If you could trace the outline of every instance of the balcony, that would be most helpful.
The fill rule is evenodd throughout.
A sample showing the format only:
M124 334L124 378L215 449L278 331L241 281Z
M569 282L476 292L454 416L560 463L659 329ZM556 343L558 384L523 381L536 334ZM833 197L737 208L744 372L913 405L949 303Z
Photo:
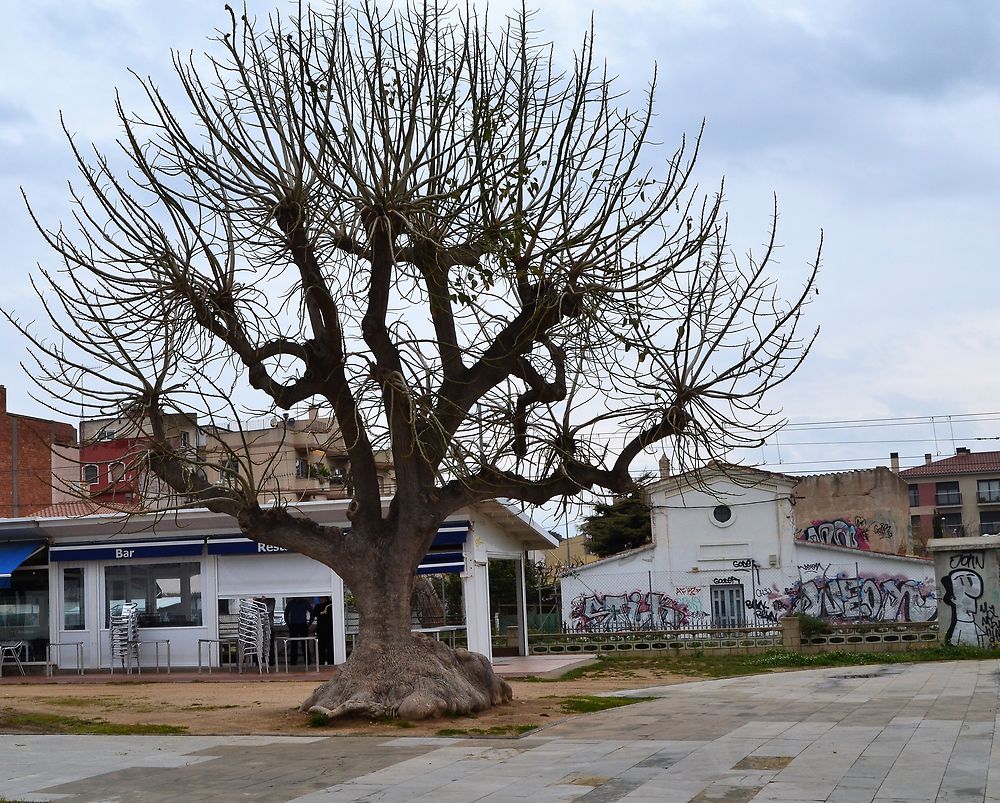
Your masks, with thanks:
M938 507L954 507L963 505L962 504L961 492L947 491L949 492L937 492L935 496L935 505Z
M980 535L1000 535L1000 521L990 521L988 522L982 522L980 526Z
M978 504L1000 504L1000 491L995 491L992 490L988 491L981 491L977 493L977 500Z

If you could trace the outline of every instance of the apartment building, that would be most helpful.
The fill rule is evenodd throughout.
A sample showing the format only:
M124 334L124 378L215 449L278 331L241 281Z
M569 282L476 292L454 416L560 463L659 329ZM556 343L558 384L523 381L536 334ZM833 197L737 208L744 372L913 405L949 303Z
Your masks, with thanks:
M269 420L232 429L204 427L201 454L208 479L221 485L251 478L262 504L278 501L299 502L342 499L350 496L350 463L345 442L332 417L321 415L318 408L314 407L300 414L274 416ZM384 493L392 493L395 481L390 452L376 452L375 457L379 481Z
M899 477L907 483L912 529L924 543L928 538L1000 535L1000 451L974 452L964 447L958 447L954 456L938 460L927 454L923 465L899 471Z
M79 465L80 479L84 493L100 506L127 507L150 501L159 494L151 489L145 459L148 448L153 440L148 419L138 421L122 418L103 418L82 421L80 427L81 440ZM197 417L189 414L175 413L166 416L166 425L169 441L177 448L190 450L192 457L196 457L199 434Z
M226 426L202 424L195 414L178 413L165 416L169 444L187 454L192 470L208 481L221 486L245 481L254 487L262 504L342 499L350 495L350 465L344 441L332 419L312 408L297 415L291 414ZM146 472L145 455L152 438L148 423L107 418L86 421L81 424L80 481L93 502L112 507L139 505L150 509L175 500L172 493ZM385 493L391 492L395 481L388 452L375 454L379 479Z

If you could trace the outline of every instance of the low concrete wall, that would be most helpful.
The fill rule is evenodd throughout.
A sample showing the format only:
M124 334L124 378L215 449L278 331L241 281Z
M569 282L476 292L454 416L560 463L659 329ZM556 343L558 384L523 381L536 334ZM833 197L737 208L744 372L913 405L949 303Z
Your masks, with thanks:
M615 633L532 634L529 638L529 652L534 655L651 653L659 655L680 655L693 652L722 655L759 653L778 649L809 654L835 651L858 652L898 652L939 646L938 628L936 622L902 623L883 623L829 626L827 633L803 636L799 617L785 617L779 625L765 628L714 628L661 631L630 631Z
M940 645L937 622L927 622L925 623L904 623L885 625L878 624L862 625L842 625L830 626L826 633L801 636L799 640L799 651L807 654L838 651L879 653L884 652L902 652L917 649L935 648Z

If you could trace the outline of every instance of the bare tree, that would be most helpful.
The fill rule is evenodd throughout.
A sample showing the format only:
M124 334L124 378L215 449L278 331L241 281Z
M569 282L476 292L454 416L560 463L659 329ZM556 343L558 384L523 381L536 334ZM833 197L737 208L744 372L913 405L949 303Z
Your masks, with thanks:
M384 13L368 1L358 9L337 4L260 24L234 15L204 57L173 57L186 108L172 108L152 78L139 78L150 104L142 115L118 106L121 151L110 156L71 143L83 180L71 189L76 210L73 231L38 224L63 267L41 273L38 288L57 334L52 338L19 326L32 340L36 374L56 399L82 392L96 410L148 420L155 440L146 457L151 474L190 503L232 515L247 537L302 553L333 568L353 591L360 617L360 640L346 665L303 705L330 715L396 715L407 718L484 709L511 696L486 659L410 634L410 602L415 570L448 514L495 496L533 505L590 491L626 494L635 489L629 468L636 457L667 438L681 467L725 457L732 448L758 444L780 423L762 403L766 393L793 373L813 340L796 332L817 271L818 253L789 302L778 296L771 268L775 244L773 226L762 253L736 259L728 243L721 191L703 196L691 179L700 139L666 152L651 140L655 79L637 109L626 108L586 37L565 74L554 68L552 46L538 41L523 10L498 25L430 3ZM350 458L350 531L324 526L258 499L259 472L230 445L227 485L207 481L198 457L175 448L162 422L169 411L192 411L209 423L317 403L333 416ZM397 486L384 506L373 454L390 452Z

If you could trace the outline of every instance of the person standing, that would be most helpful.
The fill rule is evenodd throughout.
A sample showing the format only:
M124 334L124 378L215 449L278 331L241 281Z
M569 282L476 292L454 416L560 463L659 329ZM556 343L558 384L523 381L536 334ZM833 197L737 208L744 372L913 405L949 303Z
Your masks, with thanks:
M316 635L318 639L320 661L325 665L333 663L332 646L332 600L329 596L320 598L313 610L313 620L316 624Z
M305 598L299 597L293 597L286 604L284 611L285 622L288 628L290 638L309 637L309 627L312 621L312 609ZM299 642L292 642L285 647L289 650L289 664L296 665L300 646L302 646L308 665L308 650Z

